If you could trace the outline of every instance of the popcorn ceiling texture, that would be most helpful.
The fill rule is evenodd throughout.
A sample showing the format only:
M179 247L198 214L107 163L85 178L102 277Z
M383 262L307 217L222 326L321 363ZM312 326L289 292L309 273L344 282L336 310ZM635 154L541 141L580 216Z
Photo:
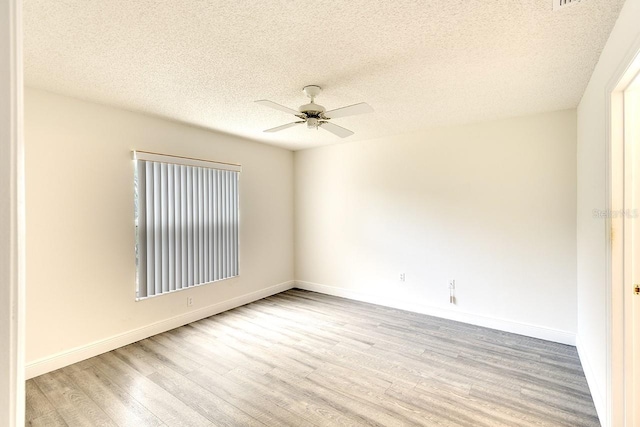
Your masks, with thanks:
M361 140L423 129L430 126L466 123L577 107L624 0L583 0L553 13L551 0L490 1L484 0L414 1L406 0L382 1L360 0L303 1L125 0L93 1L79 0L24 0L25 76L26 85L156 115L293 149L314 147L343 141L330 133L294 127L272 135L261 131L296 120L293 116L255 104L253 100L269 99L295 109L308 101L301 91L304 85L317 84L325 89L316 101L329 109L365 101L374 107L375 113L334 120L357 133L344 141Z

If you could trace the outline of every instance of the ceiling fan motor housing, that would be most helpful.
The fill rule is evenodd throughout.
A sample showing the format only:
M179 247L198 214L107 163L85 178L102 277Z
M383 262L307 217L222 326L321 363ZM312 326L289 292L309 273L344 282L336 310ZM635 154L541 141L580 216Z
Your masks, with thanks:
M314 102L315 97L319 95L321 91L320 87L316 85L308 85L303 88L303 92L310 98L311 102L300 106L299 110L306 118L308 128L317 128L319 123L318 119L324 119L323 113L326 111L324 107Z
M299 107L299 111L308 115L309 116L318 116L326 111L325 107L321 105L312 102L307 104L302 105Z

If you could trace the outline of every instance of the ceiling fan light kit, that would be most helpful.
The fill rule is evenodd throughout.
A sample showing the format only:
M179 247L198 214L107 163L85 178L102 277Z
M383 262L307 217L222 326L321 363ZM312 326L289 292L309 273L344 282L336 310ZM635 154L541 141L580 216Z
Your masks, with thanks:
M284 106L268 100L259 100L254 102L262 105L285 112L292 114L301 119L301 120L268 129L264 131L271 133L280 131L297 125L306 123L308 129L317 129L321 128L339 137L344 138L354 134L353 132L347 129L330 122L331 119L339 118L359 114L373 112L373 108L364 102L327 111L324 106L315 103L315 99L322 91L321 87L316 85L309 85L302 88L305 95L310 98L310 102L299 107L298 111Z

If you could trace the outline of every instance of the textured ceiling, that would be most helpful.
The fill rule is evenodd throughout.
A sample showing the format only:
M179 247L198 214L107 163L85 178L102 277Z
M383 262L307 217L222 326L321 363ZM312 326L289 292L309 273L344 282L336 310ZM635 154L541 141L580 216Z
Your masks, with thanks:
M29 86L156 115L289 148L297 149L408 132L436 125L464 123L576 107L624 0L584 0L552 12L552 0L514 0L382 1L360 0L341 1L247 0L240 1L188 0L24 0L25 50L25 80ZM265 98L295 108L308 101L300 90L307 84L317 84L325 89L316 101L329 109L366 101L376 110L370 114L333 120L356 134L344 140L322 130L309 130L302 126L267 135L262 130L293 121L294 117L253 103Z

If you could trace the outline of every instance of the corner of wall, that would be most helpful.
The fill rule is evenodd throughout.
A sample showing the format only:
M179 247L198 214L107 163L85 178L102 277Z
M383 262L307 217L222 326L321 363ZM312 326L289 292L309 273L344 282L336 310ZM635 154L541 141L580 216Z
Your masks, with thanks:
M214 315L285 291L295 287L295 282L291 280L221 302L187 313L176 316L136 329L85 345L68 350L28 363L26 367L26 380L43 374L116 349L147 338Z
M300 289L339 297L398 309L465 323L483 327L569 345L576 345L576 338L573 332L566 331L504 319L471 313L450 310L442 308L419 303L400 300L383 296L370 294L339 287L297 280L296 279L294 287Z
M606 390L601 389L598 384L596 375L589 357L589 353L585 351L582 341L580 333L576 334L576 347L578 354L587 382L598 416L603 427L608 427L608 421L606 402Z

